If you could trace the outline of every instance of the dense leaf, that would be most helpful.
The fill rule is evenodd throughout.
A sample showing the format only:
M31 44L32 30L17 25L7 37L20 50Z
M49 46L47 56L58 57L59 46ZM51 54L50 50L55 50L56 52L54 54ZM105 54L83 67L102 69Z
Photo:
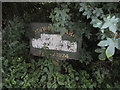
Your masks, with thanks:
M106 55L108 58L114 55L115 51L115 47L114 42L110 42L110 43L106 50Z
M109 44L107 40L102 40L104 41L100 41L98 44L98 46L108 46Z
M99 55L99 59L102 60L106 60L106 56L104 52L103 52Z

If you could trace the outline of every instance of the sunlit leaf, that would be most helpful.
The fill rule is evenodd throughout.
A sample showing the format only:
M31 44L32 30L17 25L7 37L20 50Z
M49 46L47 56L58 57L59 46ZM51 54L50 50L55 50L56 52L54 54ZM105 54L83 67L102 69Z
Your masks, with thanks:
M111 42L107 48L106 50L106 54L107 58L108 58L114 55L115 51L115 46L113 42Z

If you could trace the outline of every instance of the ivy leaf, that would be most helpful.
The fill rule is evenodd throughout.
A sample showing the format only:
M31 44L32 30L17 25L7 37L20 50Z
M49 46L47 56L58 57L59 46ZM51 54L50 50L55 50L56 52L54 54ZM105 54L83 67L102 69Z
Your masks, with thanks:
M75 77L75 78L78 82L79 78L79 77Z
M101 28L102 29L104 29L110 26L110 22L108 21L106 21Z
M109 58L113 56L115 52L115 46L113 41L111 42L110 43L108 47L107 46L106 54L107 58Z
M43 70L44 72L48 72L48 68L46 66Z
M107 38L107 40L103 40L98 43L98 46L102 46L101 47L110 45L112 42L114 44L113 40L111 38Z
M79 12L83 11L84 9L81 7L79 10Z
M95 51L96 53L100 53L104 52L105 49L101 48L97 48Z
M97 22L94 26L95 27L99 27L100 28L102 24L102 21Z
M118 27L114 24L112 24L109 26L109 30L113 32L114 34L116 32L117 28Z
M112 58L111 57L114 55L115 52L115 47L117 47L118 46L117 41L116 42L111 39L111 38L107 38L107 40L104 40L99 43L98 43L98 46L104 47L103 46L108 46L106 50L105 53L104 53L101 51L102 53L99 55L99 58L100 60L104 60L105 59L105 56L104 56L106 54L107 57L109 60L112 60ZM97 50L96 50L97 51ZM103 55L104 54L104 55Z
M44 82L46 80L46 76L42 76L41 80L39 81Z
M50 88L51 88L51 83L49 82L47 82L47 87Z
M100 53L102 54L99 54L98 58L101 60L105 60L106 59L105 48L97 48L95 51L95 52Z
M100 41L98 44L98 46L108 46L109 45L107 40L102 40L104 41Z
M85 12L81 15L85 15L83 16L87 15L87 11L83 11Z
M113 57L111 57L107 58L111 61L113 61Z
M116 32L117 28L118 18L114 18L116 17L114 15L111 19L110 16L110 15L106 18L104 18L105 23L102 25L101 29L103 29L110 28L108 29L114 33Z
M87 15L87 19L91 18L90 17L90 15Z
M93 20L92 18L91 24L93 24L93 27L99 27L99 29L102 25L102 21L101 21L98 19L94 18Z
M95 8L94 12L93 10L93 14L95 14L98 18L103 12L101 8L100 8Z
M95 50L95 52L100 53L102 54L99 54L98 58L101 60L105 60L106 59L105 48L99 48Z
M100 60L106 60L106 57L105 52L103 52L98 56Z

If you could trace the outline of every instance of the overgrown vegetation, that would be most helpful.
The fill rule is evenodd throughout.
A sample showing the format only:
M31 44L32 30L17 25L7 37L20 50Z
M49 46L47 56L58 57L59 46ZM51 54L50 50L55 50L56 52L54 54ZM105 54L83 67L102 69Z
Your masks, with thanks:
M3 88L120 88L120 50L119 52L120 44L120 28L119 30L120 24L119 20L120 18L120 3L4 3L3 6L3 60L2 58L3 66ZM29 51L30 46L29 45L29 31L27 27L28 23L34 21L51 22L51 30L55 32L60 32L61 36L66 32L71 31L69 32L74 32L75 36L73 39L78 40L82 39L82 48L79 60L75 61L76 60L68 60L64 61L56 60L48 55L50 54L48 52L45 57L42 58L38 57L32 56ZM16 10L17 14L8 10L8 8ZM50 10L48 10L44 14L45 7L46 9L50 6ZM38 15L44 16L44 19L40 17L38 21ZM22 5L25 9L17 8ZM31 12L36 12L39 14L33 13ZM96 52L100 53L99 56ZM105 61L99 61L103 59ZM14 15L16 17L11 17ZM34 15L34 20L32 19ZM50 16L50 18L47 17Z

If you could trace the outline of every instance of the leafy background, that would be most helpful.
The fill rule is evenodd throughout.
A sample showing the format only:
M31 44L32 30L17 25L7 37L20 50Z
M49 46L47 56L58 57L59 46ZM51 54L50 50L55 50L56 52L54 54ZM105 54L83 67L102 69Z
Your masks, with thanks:
M120 25L119 21L120 15L120 3L90 3L92 2L86 3L52 3L49 2L45 3L3 3L3 52L2 59L3 69L1 70L3 74L3 88L120 88L120 50L119 52L120 46ZM42 58L31 55L29 49L30 49L29 42L29 37L31 34L28 28L28 24L31 22L48 22L52 23L51 26L51 30L55 32L60 32L61 35L64 35L64 33L70 31L75 33L74 40L82 40L82 48L80 52L79 59L78 61L72 60L68 60L64 61L56 60L48 55L50 52L45 53L45 57Z

